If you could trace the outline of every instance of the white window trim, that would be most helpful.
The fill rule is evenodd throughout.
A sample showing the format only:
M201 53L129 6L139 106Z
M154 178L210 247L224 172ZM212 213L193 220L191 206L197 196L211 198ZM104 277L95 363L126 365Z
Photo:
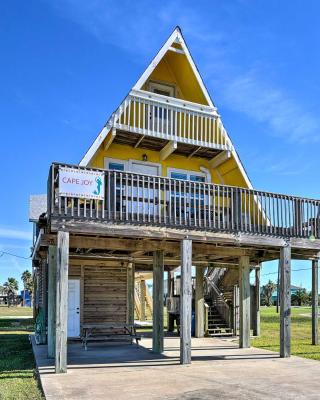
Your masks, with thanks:
M148 84L148 89L151 93L155 89L157 89L162 91L166 91L170 92L169 98L170 97L176 98L176 89L175 85L159 81L156 81L150 80Z
M167 170L167 176L170 177L171 177L171 172L178 173L182 173L190 175L194 175L201 176L205 178L205 182L207 182L208 178L207 174L203 173L205 172L191 170L172 168L173 167L168 167Z
M162 166L160 163L156 163L147 161L142 161L134 159L129 159L128 162L129 171L132 171L132 164L138 164L152 166L156 166L158 169L158 175L155 176L162 176Z
M108 166L109 162L123 164L124 166L124 171L128 171L128 160L119 159L107 157L104 157L104 169L109 170Z

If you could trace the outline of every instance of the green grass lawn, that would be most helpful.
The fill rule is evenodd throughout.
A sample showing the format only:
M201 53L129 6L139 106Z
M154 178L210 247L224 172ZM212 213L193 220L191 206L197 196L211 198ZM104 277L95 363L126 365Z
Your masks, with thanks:
M30 307L14 307L0 306L0 318L4 318L8 316L13 317L18 317L23 316L21 317L27 316L32 317L33 313L33 309Z
M292 320L291 327L292 331L291 336L291 351L292 355L319 360L320 360L320 346L315 346L311 345L311 307L302 307L300 308L292 308ZM262 348L279 352L279 341L280 343L279 334L279 314L276 313L276 308L274 307L266 308L268 307L262 307L261 312L261 337L252 340L252 346Z
M42 393L38 385L38 381L35 377L35 365L31 345L29 342L28 334L33 332L33 322L32 318L26 319L18 318L22 316L32 315L32 310L28 309L12 307L9 308L0 306L0 400L23 400L30 399L34 400L43 399ZM12 316L16 318L5 318Z

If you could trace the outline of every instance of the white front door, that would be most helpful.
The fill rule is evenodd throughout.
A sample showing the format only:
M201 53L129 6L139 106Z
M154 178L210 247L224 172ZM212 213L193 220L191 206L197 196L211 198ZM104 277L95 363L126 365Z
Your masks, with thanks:
M80 335L80 279L69 279L68 282L68 337L79 337Z
M141 202L133 201L132 204L133 213L145 214L149 214L153 215L158 213L158 205L154 205L154 202L157 202L158 196L158 191L153 188L153 178L145 178L144 188L140 187L132 187L132 197L139 198L150 199L150 203L149 201ZM156 176L160 176L160 165L154 164L147 162L141 162L132 160L130 167L131 172L135 172L141 174Z

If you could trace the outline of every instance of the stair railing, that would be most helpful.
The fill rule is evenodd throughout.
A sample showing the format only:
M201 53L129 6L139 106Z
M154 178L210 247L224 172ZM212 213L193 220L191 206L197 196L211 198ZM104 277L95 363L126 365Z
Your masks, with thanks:
M210 285L211 291L212 305L214 305L219 313L227 324L231 323L230 322L230 308L225 299L223 295L219 290L215 283L213 282L208 281Z

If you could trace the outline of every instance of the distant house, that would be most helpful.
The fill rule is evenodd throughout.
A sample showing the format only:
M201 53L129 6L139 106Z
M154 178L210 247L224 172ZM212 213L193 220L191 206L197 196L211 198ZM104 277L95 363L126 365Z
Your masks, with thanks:
M291 296L297 293L298 290L306 290L305 288L293 285L291 285ZM274 305L276 305L277 299L277 291L276 289L272 296L272 301Z

